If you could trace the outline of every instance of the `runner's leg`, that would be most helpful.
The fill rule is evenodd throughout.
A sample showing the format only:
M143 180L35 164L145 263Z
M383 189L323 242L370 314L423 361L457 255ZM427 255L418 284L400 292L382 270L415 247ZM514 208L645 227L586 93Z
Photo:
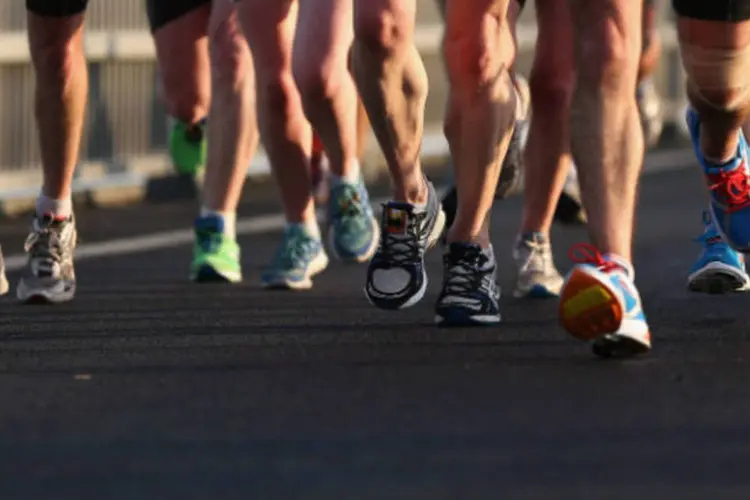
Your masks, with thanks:
M366 263L372 256L378 244L378 226L374 218L367 190L362 179L357 150L357 115L358 101L356 88L348 68L348 56L353 37L353 11L352 0L306 0L301 3L294 50L294 71L307 116L320 135L329 161L331 173L328 212L328 236L329 250L340 259Z
M425 295L427 279L424 267L424 252L437 242L444 224L444 217L435 189L423 174L419 157L428 82L424 67L414 42L416 0L355 0L355 39L352 49L352 68L358 88L373 128L388 165L394 187L394 201L384 206L381 245L369 265L366 286L367 297L375 306L387 309L398 309L414 305Z
M588 227L592 245L577 246L573 255L579 263L571 272L561 293L560 316L563 326L573 335L581 339L594 340L594 353L604 356L627 356L641 353L650 349L650 334L633 281L634 275L631 259L635 202L639 175L643 159L643 135L634 93L641 47L642 3L629 0L571 0L577 75L571 110L571 140L573 156L579 172L583 200L589 218Z
M443 287L436 309L436 323L446 326L495 324L501 320L498 307L499 291L496 282L496 262L489 234L489 220L502 162L507 150L516 119L517 98L510 70L515 57L515 46L507 12L509 0L448 0L446 7L446 33L444 41L444 52L450 85L449 102L445 128L452 155L458 198L456 218L447 235L448 247L445 254Z
M41 194L37 202L28 249L29 257L28 266L17 288L17 297L23 301L65 302L73 298L76 286L73 257L77 236L73 217L71 197L72 180L79 157L88 88L88 74L83 48L83 23L87 0L71 0L63 3L50 0L27 0L27 25L30 51L35 74L35 109L43 171L43 182Z
M323 249L312 197L309 166L312 131L304 113L300 94L296 86L292 71L292 53L299 6L295 0L239 0L236 4L240 21L252 53L256 79L259 131L279 188L287 224L283 239L271 265L262 278L265 286L272 288L305 289L312 286L311 278L327 267L328 259Z

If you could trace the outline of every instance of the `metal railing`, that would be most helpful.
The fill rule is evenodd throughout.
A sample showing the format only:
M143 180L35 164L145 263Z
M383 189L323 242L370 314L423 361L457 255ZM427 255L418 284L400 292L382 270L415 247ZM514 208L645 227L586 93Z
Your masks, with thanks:
M167 118L157 96L157 71L152 40L147 28L142 2L134 0L94 0L88 15L85 48L89 60L90 96L80 166L77 173L76 188L82 191L97 186L136 184L151 176L164 174L171 169L166 154ZM0 201L34 196L40 179L40 162L33 113L33 79L25 30L25 1L14 0L0 3ZM431 83L431 91L428 103L426 149L428 154L438 154L446 151L445 141L439 131L446 88L439 51L442 28L432 0L420 0L421 12L417 40L420 50L424 55ZM681 81L681 71L675 50L674 30L666 25L662 30L665 52L656 82L675 113L684 99ZM519 67L523 70L528 68L536 38L536 30L527 13L518 31L520 42ZM268 163L261 152L253 162L248 174L268 172Z

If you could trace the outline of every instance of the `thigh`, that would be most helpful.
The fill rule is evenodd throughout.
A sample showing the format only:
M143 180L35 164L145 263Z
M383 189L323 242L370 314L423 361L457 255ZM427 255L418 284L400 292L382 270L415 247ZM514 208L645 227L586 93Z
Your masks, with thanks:
M347 71L347 57L353 38L353 0L301 0L299 17L295 42L295 64L318 65L323 73L327 73L336 67L343 71Z
M260 78L265 71L277 72L282 70L291 72L292 48L298 15L299 6L297 0L241 0L236 3L239 20L251 49L254 62Z
M68 0L64 1L58 0L27 0L26 3L27 10L39 16L52 17L67 17L81 14L87 9L88 0Z
M536 0L536 16L538 28L538 37L535 50L533 72L555 80L549 83L558 83L563 78L571 78L575 67L573 52L573 27L570 6L568 0Z
M597 65L610 64L614 61L625 62L637 69L642 43L642 22L643 0L569 0L574 30L574 46L579 74L585 74L591 69L598 74Z
M417 0L354 0L354 26L356 37L368 40L377 40L384 44L388 44L394 39L412 39L415 28L417 5Z

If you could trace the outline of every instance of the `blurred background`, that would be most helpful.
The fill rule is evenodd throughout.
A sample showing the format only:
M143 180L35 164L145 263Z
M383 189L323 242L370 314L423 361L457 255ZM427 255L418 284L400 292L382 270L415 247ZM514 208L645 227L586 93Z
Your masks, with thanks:
M159 102L154 48L147 26L142 0L96 0L91 2L85 47L90 59L90 95L86 132L75 188L78 193L98 193L97 200L118 203L141 200L145 183L171 175L172 168L166 155L167 119ZM25 35L25 5L19 0L0 2L0 202L6 215L28 208L36 194L39 178L39 155L35 137L33 110L33 77ZM441 127L446 85L440 53L442 23L433 0L419 0L418 45L423 54L431 81L424 154L435 157L445 155L447 150ZM684 99L681 69L675 45L675 34L671 23L668 2L662 2L662 36L664 51L660 68L655 78L664 101L668 124L665 134L665 142L677 137ZM536 33L532 0L524 14L518 30L520 44L519 67L525 74L532 60ZM254 160L248 175L265 175L269 169L262 151ZM381 161L376 145L371 141L367 164L372 169L380 169Z

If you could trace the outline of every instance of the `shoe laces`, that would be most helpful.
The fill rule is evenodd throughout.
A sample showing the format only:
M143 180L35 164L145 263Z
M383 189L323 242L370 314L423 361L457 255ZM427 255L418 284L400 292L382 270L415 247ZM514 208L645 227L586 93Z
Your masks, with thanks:
M750 205L750 183L745 169L743 160L739 166L729 171L720 171L717 173L708 175L710 182L709 189L724 198L728 205L726 210L731 213L742 209Z
M330 213L334 222L348 222L359 221L366 212L365 202L360 192L359 186L348 183L340 183L333 188L333 192L330 201L331 206Z
M54 221L50 220L42 220L36 219L33 224L31 232L25 241L24 246L24 250L29 254L31 259L40 271L48 273L52 273L56 265L63 261L64 250L60 235L60 227L53 226Z
M306 264L317 248L315 240L297 232L286 232L281 246L277 252L274 260L275 267L279 267L283 269L296 269Z
M541 273L547 273L550 268L554 267L554 262L550 244L546 239L524 238L519 243L517 250L520 254L520 259L522 263L520 267L520 272L524 273L530 271Z
M424 250L420 240L420 231L423 224L428 215L427 212L420 212L416 213L410 210L407 216L405 232L397 234L391 233L385 230L381 232L381 240L378 252L378 259L381 260L391 267L398 267L403 264L410 264L420 259ZM387 215L388 207L384 204L383 213L383 225L387 226Z
M443 290L446 295L456 295L463 296L472 294L478 289L484 290L494 298L497 292L497 285L494 279L495 266L487 266L489 259L480 248L471 246L463 249L459 252L455 251L449 251L443 256L445 272Z
M603 272L612 272L617 270L621 270L621 266L614 262L606 260L599 250L594 246L588 243L579 243L572 246L569 251L569 257L575 264L590 264L595 266Z

